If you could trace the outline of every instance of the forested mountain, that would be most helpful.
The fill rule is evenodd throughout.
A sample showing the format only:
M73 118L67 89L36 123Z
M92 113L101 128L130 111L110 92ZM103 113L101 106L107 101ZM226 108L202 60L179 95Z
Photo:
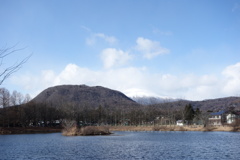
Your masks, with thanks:
M134 106L138 105L136 102L129 98L121 92L102 87L101 86L91 87L84 85L63 85L59 86L51 87L43 91L31 101L38 103L45 103L49 104L54 107L58 107L64 105L72 105L81 107L82 106L86 106L97 107L101 105L102 106L116 107L129 106Z
M63 106L70 105L81 107L86 106L97 107L101 106L105 107L116 108L120 107L123 108L128 108L134 106L149 105L153 105L160 108L166 108L179 109L190 103L191 103L194 108L198 108L203 111L209 111L207 110L213 111L224 110L230 108L234 108L240 111L240 97L228 97L224 98L214 99L199 101L193 101L172 99L168 98L168 99L152 97L134 97L131 99L119 91L113 90L99 86L91 87L84 85L61 85L59 86L51 87L43 91L37 96L31 102L40 103L45 103L54 107L59 107Z
M216 111L230 109L240 110L240 97L226 97L224 98L212 99L200 101L196 101L192 102L192 105L196 108L200 108L201 110L205 110L205 111L209 110L212 111Z
M203 118L209 114L207 111L216 111L229 109L240 110L240 97L231 97L208 100L200 101L196 101L180 100L172 102L168 101L163 103L143 105L137 103L122 93L121 92L98 86L96 87L91 87L84 85L62 85L49 88L42 92L32 100L30 102L26 101L26 103L13 105L15 101L9 102L14 99L14 96L10 96L7 91L1 90L0 95L1 104L0 111L0 127L11 127L20 126L24 127L29 126L54 126L56 121L62 122L64 119L75 120L80 125L98 125L102 124L117 125L152 125L153 123L164 124L175 124L176 120L185 119L185 110L186 106L192 106L194 111L196 111L198 107ZM11 104L9 106L4 104Z
M153 106L161 108L173 109L175 109L173 110L182 108L188 104L190 104L192 105L194 109L198 108L202 111L211 111L215 112L216 111L232 109L235 110L240 110L240 97L226 97L224 98L212 99L200 101L199 101L179 100L174 102L170 102L155 104Z

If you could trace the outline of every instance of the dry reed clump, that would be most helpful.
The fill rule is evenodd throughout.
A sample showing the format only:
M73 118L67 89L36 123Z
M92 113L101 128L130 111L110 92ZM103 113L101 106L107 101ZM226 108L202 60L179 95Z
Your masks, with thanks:
M154 126L153 129L153 131L166 131L166 128L168 127L164 126Z
M86 136L89 135L108 135L112 133L109 131L109 127L105 126L87 126L82 128L81 127L79 134L82 135Z
M77 126L75 121L64 120L66 121L63 122L63 127L64 129L62 131L62 135L67 136L76 136L80 135L84 136L93 135L108 135L112 133L109 131L109 127L105 126L89 126L83 127L79 129Z
M133 125L135 126L110 126L110 131L153 131L153 126L137 126Z
M175 131L175 128L174 127L170 127L169 126L168 131Z
M188 131L183 127L179 127L178 130L179 131Z
M83 127L79 129L75 126L74 127L67 129L65 129L62 131L62 135L67 136L84 136L101 135L108 135L112 133L110 132L108 127L102 126L89 126Z
M154 131L173 131L176 129L174 127L166 126L155 126L151 129Z
M240 120L236 120L231 126L232 127L231 131L233 132L237 132L240 131Z
M240 132L240 125L234 126L205 126L207 127L201 126L170 126L156 125L154 126L134 126L114 126L110 127L110 130L115 131L201 131L205 132L210 131L229 131Z
M78 129L76 126L68 129L65 129L62 131L62 135L67 136L74 136L78 135Z
M218 128L211 126L207 126L203 128L204 133L205 132L213 131Z
M239 132L240 131L240 127L232 127L231 132Z
M64 120L62 124L62 125L64 129L62 131L62 135L67 136L74 136L78 134L78 130L77 126L76 121L68 120Z

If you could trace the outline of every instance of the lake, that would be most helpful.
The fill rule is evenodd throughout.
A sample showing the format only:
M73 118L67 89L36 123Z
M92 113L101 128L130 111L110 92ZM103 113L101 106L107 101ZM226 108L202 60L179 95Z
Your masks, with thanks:
M98 160L105 159L109 160L120 159L145 159L147 160L151 159L155 160L160 159L217 159L240 159L240 132L114 132L114 134L109 136L85 136L67 137L63 136L59 133L45 134L33 134L11 135L0 135L0 159L3 160L33 160L77 160L81 159L88 160Z

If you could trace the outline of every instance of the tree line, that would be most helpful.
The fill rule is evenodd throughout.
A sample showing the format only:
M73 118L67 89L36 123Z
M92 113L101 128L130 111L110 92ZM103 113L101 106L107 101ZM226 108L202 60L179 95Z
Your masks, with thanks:
M146 106L142 105L136 106L125 106L117 107L105 105L100 105L97 107L93 107L87 104L74 104L61 102L56 106L50 103L42 102L44 103L35 103L34 101L30 101L30 97L28 94L24 96L20 93L14 90L11 94L8 90L4 88L0 88L0 127L18 127L39 126L43 127L56 126L60 126L64 119L72 120L76 121L78 126L97 125L175 125L177 120L182 120L187 121L188 124L203 124L204 120L204 116L199 109L194 110L190 104L176 108L172 108L170 104L167 103L155 105L150 105Z

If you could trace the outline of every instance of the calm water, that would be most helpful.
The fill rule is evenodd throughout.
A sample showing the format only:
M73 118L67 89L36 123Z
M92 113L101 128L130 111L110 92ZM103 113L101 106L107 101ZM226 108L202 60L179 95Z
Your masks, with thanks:
M109 159L109 160L116 159L147 159L145 160L154 159L199 159L233 159L235 160L240 159L240 133L228 132L115 132L115 134L110 136L68 137L63 137L60 133L48 134L38 134L16 135L0 135L0 160L14 160L18 159L23 160L31 159L38 160L71 160L69 159L77 160L82 159L86 160Z

